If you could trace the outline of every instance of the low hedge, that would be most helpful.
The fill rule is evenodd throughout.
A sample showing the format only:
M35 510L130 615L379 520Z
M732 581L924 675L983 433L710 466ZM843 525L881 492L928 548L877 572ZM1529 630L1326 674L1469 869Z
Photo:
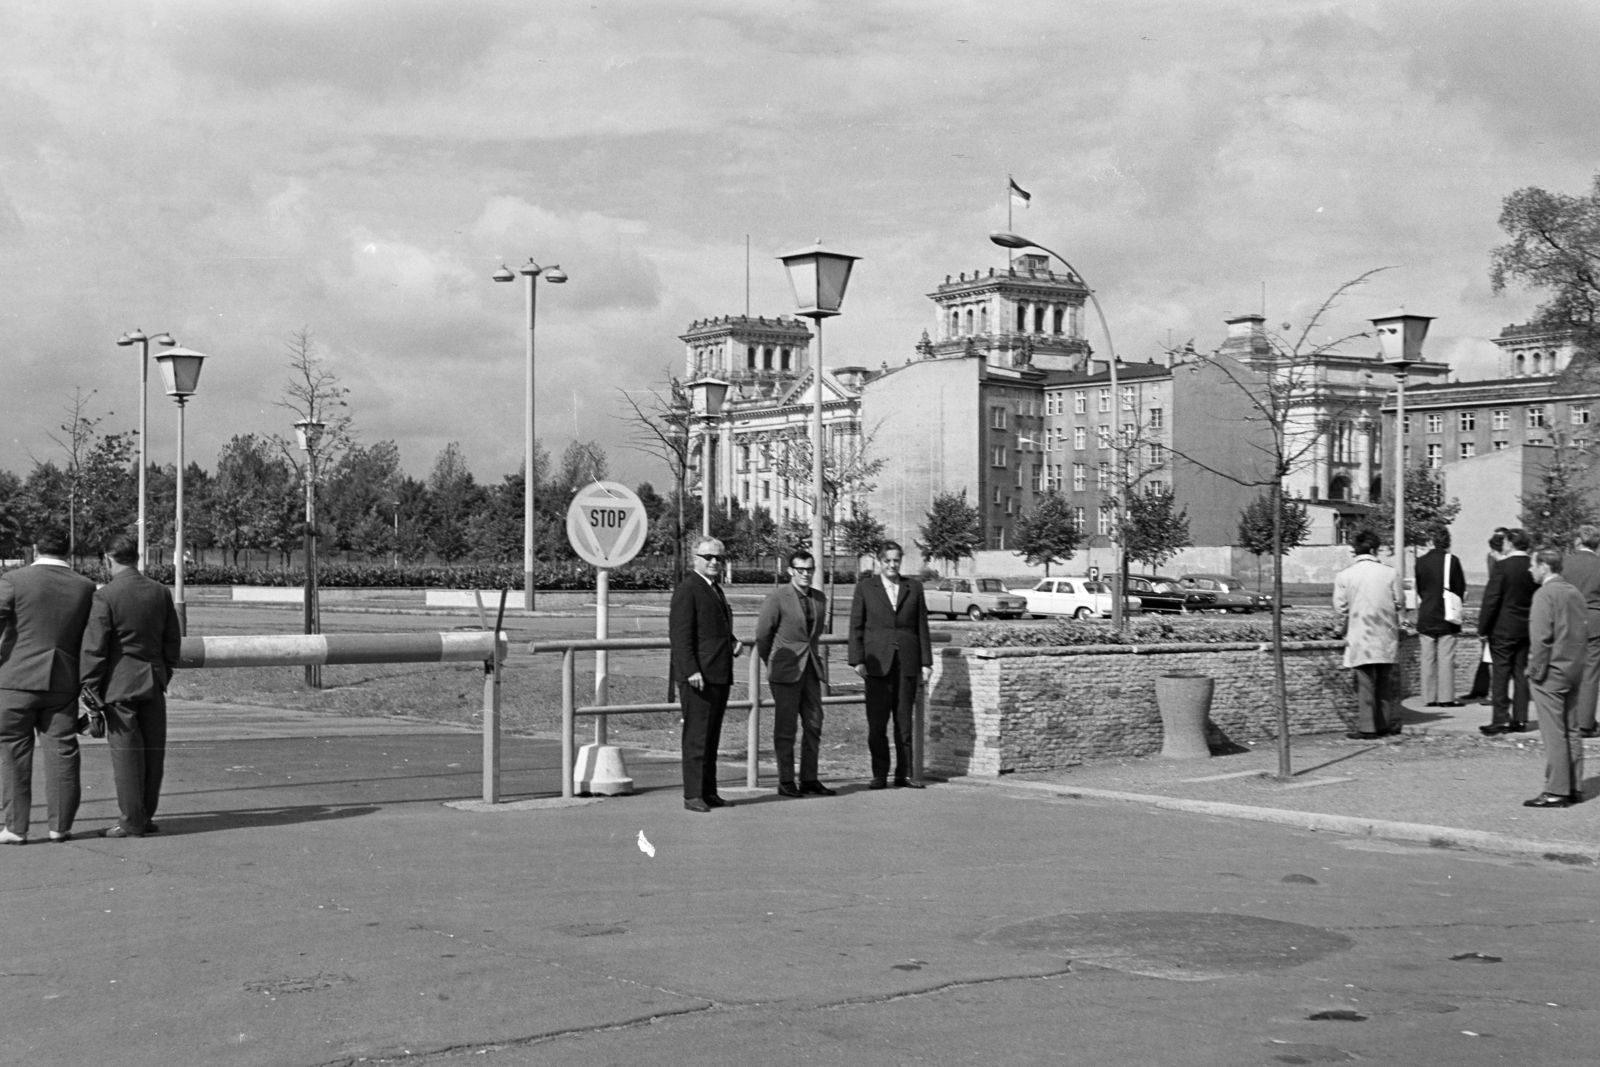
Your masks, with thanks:
M1117 631L1106 621L1064 619L1042 626L991 624L977 628L966 643L973 647L1049 647L1095 645L1150 645L1154 644L1271 641L1272 629L1270 618L1235 621L1199 616L1132 617L1125 631ZM1344 637L1343 629L1328 615L1283 617L1283 636L1286 641L1338 640Z

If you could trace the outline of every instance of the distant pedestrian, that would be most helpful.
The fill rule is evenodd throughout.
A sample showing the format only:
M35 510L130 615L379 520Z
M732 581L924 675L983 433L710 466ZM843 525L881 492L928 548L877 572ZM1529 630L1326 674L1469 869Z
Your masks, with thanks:
M1597 736L1596 705L1600 698L1600 551L1600 526L1585 524L1579 528L1577 549L1565 557L1562 575L1584 596L1588 615L1588 645L1583 684L1578 698L1577 717L1579 732L1584 738Z
M1333 609L1337 620L1345 627L1346 646L1343 666L1354 669L1357 687L1357 728L1346 735L1351 739L1370 740L1402 730L1392 691L1394 665L1398 659L1398 605L1396 601L1396 570L1375 558L1380 543L1377 534L1363 529L1351 539L1356 558L1351 566L1336 574L1333 592Z
M768 595L761 610L756 631L756 650L766 665L775 707L773 742L779 777L778 793L785 796L835 795L835 791L823 785L818 778L820 743L824 717L821 694L824 666L818 642L824 630L827 601L822 592L812 587L817 562L808 551L797 551L789 557L790 582ZM795 743L797 730L801 737L799 784L795 778Z
M1521 528L1507 531L1506 540L1509 551L1495 566L1486 587L1479 618L1479 635L1487 640L1492 658L1491 688L1492 712L1491 724L1480 727L1481 732L1491 736L1512 732L1526 732L1529 701L1527 670L1529 647L1528 627L1529 611L1537 584L1532 577L1528 553L1530 538Z
M1464 570L1459 559L1450 553L1451 539L1448 530L1440 529L1435 534L1430 551L1416 560L1415 575L1418 603L1416 626L1420 638L1421 686L1424 705L1430 707L1462 707L1456 699L1456 661L1457 639L1461 629L1462 608L1467 588Z
M1544 792L1523 804L1535 808L1563 808L1582 801L1584 753L1578 730L1577 705L1583 682L1588 642L1587 609L1583 595L1562 576L1563 558L1558 549L1540 549L1533 558L1530 576L1540 585L1532 600L1529 622L1530 646L1527 670L1540 720L1541 736L1547 763Z
M897 788L924 788L913 769L914 708L919 684L926 684L932 673L932 649L925 599L920 581L900 574L904 552L899 544L890 540L878 551L878 574L858 579L853 596L848 645L848 662L865 681L865 701L872 776L869 789L886 789L890 763L889 725L893 725L894 783Z
M170 592L138 571L139 548L135 538L124 536L115 540L105 555L112 581L96 591L81 654L81 685L105 706L107 735L121 820L102 834L107 837L136 837L160 831L154 821L163 777L167 730L166 688L181 655L182 631Z
M669 629L673 673L680 681L680 699L683 712L682 755L685 809L700 813L731 804L718 795L716 759L723 720L733 680L733 661L742 649L733 635L731 610L720 584L724 550L721 540L702 536L694 548L694 574L687 576L674 591L669 612Z
M51 529L36 535L34 563L0 576L0 844L26 844L32 805L32 774L35 733L43 746L49 841L68 841L80 800L80 754L76 731L81 643L95 589L94 582L74 571L66 560L70 545L64 530Z
M1471 689L1465 698L1466 702L1488 703L1490 696L1491 670L1487 640L1479 639L1479 659ZM1485 574L1487 582L1499 560L1504 558L1505 535L1509 529L1504 527L1498 527L1489 540Z

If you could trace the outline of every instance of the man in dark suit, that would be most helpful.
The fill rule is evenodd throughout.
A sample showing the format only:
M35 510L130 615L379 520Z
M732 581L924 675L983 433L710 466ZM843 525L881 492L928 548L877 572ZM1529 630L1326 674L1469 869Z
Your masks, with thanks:
M694 574L687 576L674 592L670 607L669 628L673 673L680 681L680 699L683 711L682 755L685 809L702 814L713 808L731 806L717 792L716 753L733 678L733 661L743 649L733 636L731 611L719 582L724 556L722 541L702 536L694 550Z
M1582 801L1584 746L1578 731L1577 704L1587 657L1588 633L1587 610L1583 594L1562 577L1563 557L1558 549L1540 549L1533 558L1530 575L1540 585L1532 601L1529 622L1530 647L1527 671L1539 717L1547 764L1545 791L1524 803L1525 808L1563 808Z
M1585 524L1579 528L1577 550L1565 556L1562 574L1584 597L1588 614L1588 640L1584 678L1578 697L1577 718L1579 732L1584 738L1597 736L1596 710L1600 695L1600 551L1600 526Z
M182 634L172 597L165 587L138 572L138 544L134 538L122 536L107 550L106 561L112 576L110 583L96 591L81 653L82 686L105 705L107 734L121 820L102 834L107 837L135 837L160 831L153 821L163 776L167 724L165 690L180 657Z
M65 559L69 544L64 531L49 530L37 535L34 564L0 575L0 844L26 843L32 804L32 771L35 732L42 738L50 841L68 841L80 799L80 753L76 734L80 647L95 588L92 581L74 572Z
M1415 577L1418 602L1416 625L1420 641L1421 690L1426 707L1461 707L1456 697L1456 661L1457 639L1461 629L1459 609L1465 597L1467 588L1464 570L1459 559L1450 553L1451 539L1448 530L1440 529L1434 536L1431 550L1416 560ZM1456 609L1454 622L1447 618L1447 594L1453 595Z
M872 771L871 789L886 789L889 766L888 723L894 722L895 786L923 789L923 783L912 775L914 712L918 684L927 682L932 674L932 649L922 585L917 579L900 576L904 549L891 540L878 552L878 574L859 579L855 587L848 640L848 662L866 682L865 700Z
M1529 611L1537 584L1532 577L1528 553L1530 539L1524 530L1517 528L1507 532L1506 541L1511 551L1494 566L1487 585L1479 618L1479 635L1488 640L1492 661L1491 692L1492 722L1480 728L1481 732L1490 736L1512 732L1526 732L1529 697L1527 670L1529 648L1528 625ZM1514 697L1507 694L1514 687Z
M775 707L774 750L779 772L778 793L785 796L835 795L835 791L823 785L817 776L823 717L821 689L824 667L818 644L825 625L826 597L812 586L816 564L810 552L797 551L789 558L790 582L767 596L757 623L756 650L766 665ZM795 783L794 752L797 724L802 734L799 784Z

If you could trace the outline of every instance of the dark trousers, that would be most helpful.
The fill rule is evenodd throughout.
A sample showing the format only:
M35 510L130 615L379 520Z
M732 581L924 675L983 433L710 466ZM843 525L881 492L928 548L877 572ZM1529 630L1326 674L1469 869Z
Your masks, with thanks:
M731 684L705 684L697 691L685 682L680 684L680 700L683 711L682 760L685 800L717 796L716 755Z
M77 695L17 690L0 690L0 819L11 832L25 836L29 830L32 804L32 766L36 731L42 739L49 829L61 833L70 832L80 801L80 751L76 733Z
M167 726L167 710L163 693L144 700L114 703L106 706L107 736L122 827L129 833L141 835L156 812L163 776Z
M912 777L914 710L919 677L914 666L911 674L903 674L897 654L888 673L881 677L869 675L865 678L865 704L868 729L868 742L873 779L887 779L890 763L890 753L887 732L891 718L894 726L894 765L896 779Z
M1582 794L1584 752L1582 738L1579 734L1579 690L1576 686L1567 690L1548 690L1534 683L1531 688L1540 723L1541 737L1547 759L1546 792L1565 796Z
M1357 686L1357 732L1384 734L1400 725L1399 716L1395 714L1392 702L1392 683L1393 663L1372 663L1354 667Z
M820 680L812 663L808 660L800 680L792 683L771 682L771 689L775 705L774 750L781 783L794 783L794 751L797 728L803 732L800 765L800 782L817 781L820 744L823 721Z
M1582 686L1578 690L1577 721L1579 729L1592 730L1596 725L1597 701L1600 701L1600 633L1592 630L1587 643L1585 672Z
M1492 670L1491 675L1492 725L1525 724L1528 720L1529 690L1527 667L1530 644L1525 638L1521 642L1491 641Z

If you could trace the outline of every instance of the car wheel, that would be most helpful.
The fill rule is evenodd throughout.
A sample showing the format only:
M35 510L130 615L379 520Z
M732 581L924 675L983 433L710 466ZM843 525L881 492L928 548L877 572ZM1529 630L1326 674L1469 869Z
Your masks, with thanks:
M1077 619L1084 619L1089 617L1092 613L1090 609L1086 607L1080 607L1073 613L1073 617Z
M1048 618L1048 615L1038 614L1028 614L1027 618L1035 620L1042 620Z
M966 614L971 621L981 621L984 617L984 611L977 605L975 604L970 606Z

